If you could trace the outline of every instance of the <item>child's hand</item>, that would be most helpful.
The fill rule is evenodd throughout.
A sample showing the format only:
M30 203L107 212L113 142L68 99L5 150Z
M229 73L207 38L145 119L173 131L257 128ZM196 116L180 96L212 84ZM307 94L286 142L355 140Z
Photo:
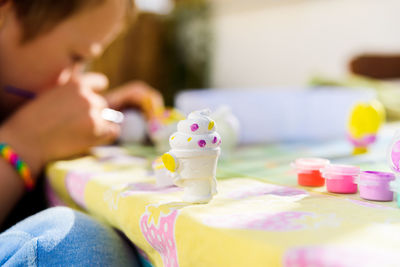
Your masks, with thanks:
M148 119L150 119L160 114L164 111L164 102L162 96L159 92L148 85L146 83L135 81L126 84L113 90L105 96L111 108L118 109L128 106L135 106L140 108L145 114Z
M3 124L0 130L0 140L7 143L14 148L29 165L36 174L46 162L79 154L87 151L89 147L110 142L118 136L120 129L119 125L104 120L101 115L102 110L108 106L106 100L95 91L106 88L108 82L104 75L97 74L86 74L70 80L66 85L55 88L41 95L21 108Z

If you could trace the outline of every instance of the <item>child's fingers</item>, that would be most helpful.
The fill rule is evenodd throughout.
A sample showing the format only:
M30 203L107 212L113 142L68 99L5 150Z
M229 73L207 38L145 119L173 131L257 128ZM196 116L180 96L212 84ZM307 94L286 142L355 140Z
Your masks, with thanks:
M149 93L145 98L142 105L143 109L149 118L153 118L161 115L164 111L164 103L162 98L160 95L153 92L149 92Z
M133 82L116 89L109 93L106 97L110 107L118 109L122 107L127 105L139 107L143 110L148 117L153 117L158 114L162 113L164 109L164 102L161 94L156 90L144 83L138 82Z
M82 74L81 81L83 86L91 89L98 92L99 91L105 90L108 86L109 83L107 78L105 75L98 73L87 73L83 75Z
M89 89L89 90L98 92L103 90L107 88L109 83L107 77L104 75L100 73L96 73L92 72L88 73L81 73L81 69L76 67L72 70L70 78L68 82L69 84L73 84L79 87L83 87L85 89Z
M117 139L120 134L121 128L122 127L118 124L104 120L102 123L101 127L101 131L98 136L96 144L97 145L107 144L112 142Z

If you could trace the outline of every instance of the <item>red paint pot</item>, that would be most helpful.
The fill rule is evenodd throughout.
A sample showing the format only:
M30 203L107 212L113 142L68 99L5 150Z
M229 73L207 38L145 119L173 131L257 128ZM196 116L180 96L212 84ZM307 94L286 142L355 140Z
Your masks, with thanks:
M298 184L302 186L317 187L323 186L325 184L325 180L321 174L320 169L325 167L330 161L325 159L319 158L300 158L295 161L292 165L296 172L298 177Z

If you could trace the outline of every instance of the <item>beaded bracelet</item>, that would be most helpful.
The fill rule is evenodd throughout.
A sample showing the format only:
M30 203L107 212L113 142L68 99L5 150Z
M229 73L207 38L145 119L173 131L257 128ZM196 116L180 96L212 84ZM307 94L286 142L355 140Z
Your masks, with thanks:
M34 186L34 181L30 170L28 166L18 155L10 146L4 143L0 143L0 154L4 159L10 163L21 177L23 180L25 187L28 191L32 190Z

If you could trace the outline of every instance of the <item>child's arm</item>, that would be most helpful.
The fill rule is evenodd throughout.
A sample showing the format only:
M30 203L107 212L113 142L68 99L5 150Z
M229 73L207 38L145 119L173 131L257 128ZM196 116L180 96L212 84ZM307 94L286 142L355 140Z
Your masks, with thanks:
M0 159L0 225L1 225L9 213L16 204L26 190L23 178L20 175L10 161L11 157L7 156L2 156ZM0 142L7 145L10 148L17 154L20 160L21 160L28 166L31 179L32 177L35 184L39 172L42 167L42 163L40 161L41 157L39 152L34 153L34 149L25 142L17 139L21 139L17 136L24 132L24 131L15 132L8 122L0 126ZM5 154L8 154L4 151Z
M0 159L0 225L1 225L12 208L16 205L17 201L21 198L24 191L24 185L22 180L14 169L9 163L4 160Z
M118 136L120 128L117 124L104 120L101 115L103 110L107 105L106 100L95 91L107 86L107 81L93 74L73 79L66 85L51 89L20 108L0 126L0 143L4 143L11 147L30 168L33 176L37 176L42 168L50 161L78 155L87 152L91 146L103 144L113 141ZM24 191L22 179L7 161L0 157L0 223L22 195Z

